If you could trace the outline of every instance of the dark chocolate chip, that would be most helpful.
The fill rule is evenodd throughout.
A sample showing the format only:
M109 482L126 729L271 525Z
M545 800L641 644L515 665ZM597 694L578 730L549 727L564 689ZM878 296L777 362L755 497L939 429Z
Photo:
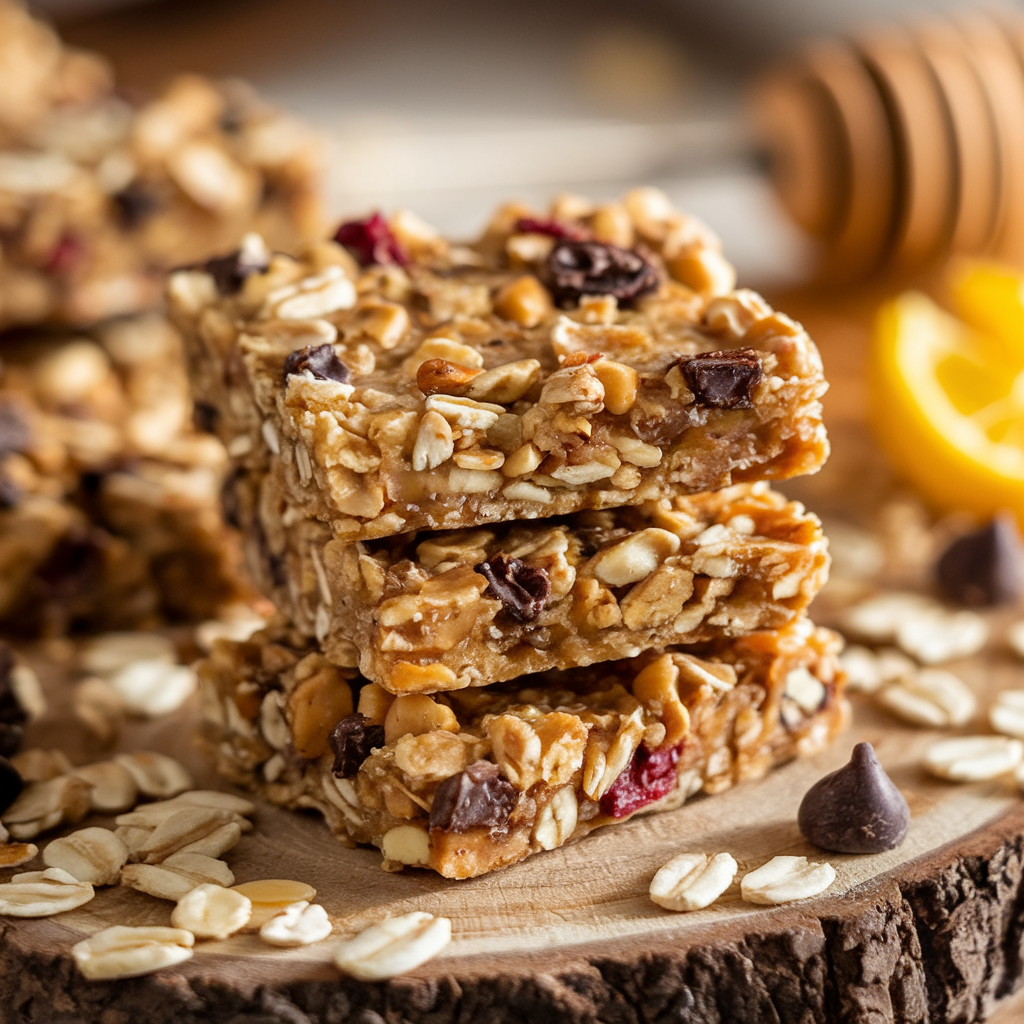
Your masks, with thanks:
M517 792L510 782L501 776L498 765L481 759L470 765L463 771L446 779L438 786L433 799L429 820L429 827L459 833L478 827L499 828L506 824L517 802Z
M193 426L198 432L212 434L214 433L219 417L219 410L210 403L196 401L193 406L192 418Z
M903 841L909 828L910 813L906 800L893 783L879 762L871 744L864 742L855 745L849 764L818 781L804 796L798 812L798 823L801 832L808 841L822 849L832 852L858 854L878 853L895 848Z
M0 813L5 812L17 798L24 788L24 782L20 774L4 754L0 759Z
M284 376L311 373L316 379L347 383L350 378L350 370L338 357L332 344L325 344L308 346L290 353L284 363Z
M695 397L696 402L707 407L727 409L745 409L753 407L752 391L763 379L763 371L757 353L751 349L742 349L702 353L677 361L684 378Z
M264 252L247 251L243 248L227 255L210 259L200 267L212 276L220 294L227 296L237 294L249 276L266 271L270 264Z
M20 410L15 404L9 401L0 401L0 458L15 453L22 453L28 448L31 442L31 431Z
M160 201L150 188L138 182L132 182L112 197L120 224L127 230L135 229L159 209Z
M505 609L516 621L523 622L533 621L547 605L551 594L551 584L547 572L543 568L532 566L517 558L499 555L474 566L474 571L484 576L488 582L485 594L500 601Z
M395 237L388 222L378 211L366 219L343 222L335 232L334 240L349 250L362 266L379 265L408 265L409 259L404 249Z
M587 231L578 226L562 222L555 219L522 217L516 223L515 232L547 235L559 239L578 241L586 240L589 236Z
M600 242L563 240L554 246L548 258L547 265L553 293L559 302L577 302L583 295L612 295L625 304L656 289L660 282L658 271L636 251Z
M987 606L1014 603L1024 598L1024 547L1015 517L1007 512L998 515L984 527L955 539L940 557L936 569L939 587L947 599L970 606Z
M384 746L384 726L371 724L362 714L354 713L343 718L336 724L329 737L330 746L334 754L333 772L336 777L343 778L354 777L373 749Z

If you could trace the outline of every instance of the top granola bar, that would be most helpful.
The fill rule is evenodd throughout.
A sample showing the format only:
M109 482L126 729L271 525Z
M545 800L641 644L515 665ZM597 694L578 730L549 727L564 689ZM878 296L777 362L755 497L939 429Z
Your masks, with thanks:
M111 72L101 57L64 48L55 34L15 4L0 0L0 287L0 327L44 323L81 325L157 306L167 269L204 259L237 244L247 230L260 230L273 245L291 249L321 232L319 142L289 118L261 104L247 87L237 82L214 83L197 76L181 76L151 102L135 107L115 93Z
M709 232L653 189L637 189L620 202L595 206L574 197L557 200L543 219L522 206L504 206L472 246L452 245L407 212L343 224L332 241L310 248L300 259L273 254L253 235L236 254L172 275L168 288L172 315L186 336L196 399L216 413L216 430L238 462L256 471L279 459L295 504L308 515L330 522L337 536L351 540L628 505L663 496L705 491L744 481L785 478L818 470L829 452L819 402L826 387L818 351L801 327L748 290L734 290L734 274Z

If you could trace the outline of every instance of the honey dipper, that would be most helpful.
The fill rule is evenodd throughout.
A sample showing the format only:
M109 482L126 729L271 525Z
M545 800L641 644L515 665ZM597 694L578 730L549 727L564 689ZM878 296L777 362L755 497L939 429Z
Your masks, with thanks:
M992 14L971 12L944 19L933 18L862 32L847 39L812 44L756 84L752 107L755 129L769 156L772 177L782 202L796 221L821 243L823 276L845 281L883 271L911 272L954 251L988 255L1024 264L1024 16L1011 12Z

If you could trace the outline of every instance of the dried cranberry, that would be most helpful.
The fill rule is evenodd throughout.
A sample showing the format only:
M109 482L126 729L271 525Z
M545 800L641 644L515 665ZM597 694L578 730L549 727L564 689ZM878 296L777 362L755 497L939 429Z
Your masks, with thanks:
M752 391L764 377L757 351L750 349L741 349L702 353L689 357L685 357L678 362L683 376L698 403L706 407L726 409L747 409L753 407Z
M284 363L284 375L286 379L290 375L299 375L309 372L315 379L347 383L350 378L349 368L339 359L332 344L325 343L320 345L307 346L289 354Z
M547 572L542 568L530 565L517 558L500 555L474 566L474 571L484 576L488 582L485 594L500 601L505 611L519 622L533 621L547 605L551 594L551 584Z
M501 776L498 766L484 759L470 765L463 771L444 780L437 788L431 807L429 822L430 827L460 833L476 827L499 828L505 825L517 802L517 792L510 782Z
M354 777L373 749L384 746L384 726L371 724L362 714L354 713L343 718L336 724L329 737L330 746L334 754L333 774L340 778Z
M7 758L7 756L0 756L0 813L5 812L21 793L24 788L24 782L20 774Z
M395 237L388 222L378 211L363 220L348 221L341 224L335 233L334 240L349 250L357 259L361 266L380 265L393 265L408 266L409 259L404 249Z
M201 268L211 275L220 294L226 296L235 295L240 291L249 276L267 271L270 262L264 249L243 247L227 255L213 258L202 264Z
M594 241L565 241L556 244L548 258L547 265L555 298L561 302L577 302L583 295L612 295L625 304L656 289L659 284L658 271L636 251Z
M600 808L603 814L616 818L622 818L668 795L674 788L677 782L677 766L682 749L681 745L650 752L642 745L638 748L632 760L601 799Z
M82 264L86 251L85 246L81 239L71 234L63 234L53 249L45 265L45 269L49 272L56 275L70 275Z
M578 226L561 222L555 219L545 219L524 217L517 220L515 228L516 232L547 235L559 239L578 241L586 240L589 236L588 232Z

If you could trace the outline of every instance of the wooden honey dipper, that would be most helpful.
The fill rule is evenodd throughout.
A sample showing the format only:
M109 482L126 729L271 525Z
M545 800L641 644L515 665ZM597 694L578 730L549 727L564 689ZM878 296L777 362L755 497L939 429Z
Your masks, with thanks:
M918 20L907 25L863 32L846 40L815 43L757 84L752 107L756 131L769 156L771 174L783 204L798 223L821 243L823 276L844 281L883 271L911 272L953 251L987 255L1024 265L1024 16L1011 12L996 15L972 12L946 19Z

